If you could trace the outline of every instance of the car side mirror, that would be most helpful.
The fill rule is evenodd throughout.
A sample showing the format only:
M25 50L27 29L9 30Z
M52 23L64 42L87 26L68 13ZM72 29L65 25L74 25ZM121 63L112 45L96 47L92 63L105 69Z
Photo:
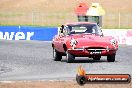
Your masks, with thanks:
M60 32L63 33L64 26L63 24L60 28Z
M62 32L63 34L63 31L61 27L59 27L58 30L58 34L59 36Z
M60 33L63 33L63 29L61 27L60 29Z
M102 38L104 35L102 31L102 29L100 35Z
M63 29L61 28L59 28L59 33L58 34L60 38L64 36L63 31Z
M99 36L103 37L104 36L103 33Z

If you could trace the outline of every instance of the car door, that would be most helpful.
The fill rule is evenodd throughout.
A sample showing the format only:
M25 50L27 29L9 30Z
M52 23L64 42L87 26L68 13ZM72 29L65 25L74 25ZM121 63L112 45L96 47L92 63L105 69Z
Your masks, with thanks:
M54 47L58 52L59 50L59 39L60 41L59 35L56 35L54 38L53 42L54 46Z
M65 39L67 37L64 36L62 37L60 37L59 46L59 51L64 52L63 43L64 45Z
M62 52L64 52L63 46L65 38L65 33L64 35L65 31L64 33L64 27L62 28L61 26L60 31L60 33L58 35L55 39L55 43L54 41L55 45L55 47L57 51Z
M65 25L63 28L62 35L60 35L58 43L59 43L58 46L59 44L58 48L60 52L64 52L63 44L65 44L66 37L67 33L67 27Z

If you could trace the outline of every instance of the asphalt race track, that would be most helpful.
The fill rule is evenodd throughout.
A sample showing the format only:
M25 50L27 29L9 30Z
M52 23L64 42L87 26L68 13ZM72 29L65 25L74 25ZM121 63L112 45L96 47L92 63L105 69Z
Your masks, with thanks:
M75 77L77 72L77 68L80 64L81 65L83 66L87 73L92 74L111 74L109 73L116 74L131 74L132 76L132 46L123 45L119 45L119 49L116 56L116 61L114 62L107 62L106 57L102 57L100 61L94 61L88 57L82 58L81 57L76 59L74 63L66 63L65 58L64 56L63 59L61 62L57 62L53 61L52 54L51 42L37 41L14 41L0 40L0 81L27 80L60 80L75 79Z

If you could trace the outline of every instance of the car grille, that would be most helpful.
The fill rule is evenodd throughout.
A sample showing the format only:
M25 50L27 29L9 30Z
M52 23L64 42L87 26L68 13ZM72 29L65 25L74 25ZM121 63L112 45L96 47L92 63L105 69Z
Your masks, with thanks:
M90 48L85 48L90 52L98 51L97 52L99 51L106 50L106 48L100 47L88 47Z

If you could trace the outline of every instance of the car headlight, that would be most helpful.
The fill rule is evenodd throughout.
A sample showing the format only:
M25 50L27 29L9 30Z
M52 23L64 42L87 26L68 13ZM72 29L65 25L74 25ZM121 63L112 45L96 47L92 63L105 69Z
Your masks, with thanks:
M115 39L111 39L110 41L111 45L115 46L116 44L116 40Z
M74 47L76 46L78 42L74 39L71 39L70 44L73 48Z

